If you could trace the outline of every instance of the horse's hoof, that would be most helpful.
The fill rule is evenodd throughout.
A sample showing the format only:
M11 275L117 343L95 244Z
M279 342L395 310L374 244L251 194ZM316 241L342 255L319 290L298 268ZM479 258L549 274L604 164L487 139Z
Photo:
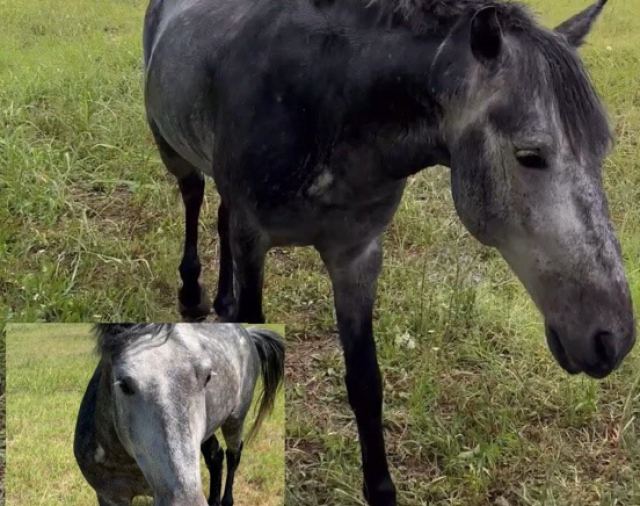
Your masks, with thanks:
M215 312L218 316L221 321L231 322L235 321L234 315L236 314L235 301L234 297L229 295L223 296L217 295L214 301L213 308Z
M197 322L204 321L210 314L210 310L208 307L206 308L199 307L191 308L180 306L179 310L183 321L188 322Z
M228 323L260 324L265 324L265 317L261 313L253 314L247 314L234 311L227 316L219 318L221 322Z
M211 314L211 305L204 289L200 286L198 286L199 292L195 298L192 294L185 293L184 288L181 289L179 295L179 311L184 321L191 322L204 320Z
M395 485L393 483L390 479L387 479L378 484L376 487L372 487L370 492L366 484L363 488L363 494L367 503L371 506L397 506Z

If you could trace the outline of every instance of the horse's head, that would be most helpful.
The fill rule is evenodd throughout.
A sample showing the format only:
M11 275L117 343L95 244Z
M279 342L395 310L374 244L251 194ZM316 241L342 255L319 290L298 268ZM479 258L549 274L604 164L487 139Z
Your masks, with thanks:
M601 165L610 145L610 132L605 113L575 50L584 39L606 0L602 0L551 31L538 26L527 12L515 5L487 6L462 18L441 45L433 63L431 88L443 111L443 134L451 155L452 192L458 214L469 231L483 243L497 247L530 294L545 318L548 345L561 366L571 373L584 372L596 378L608 375L632 348L635 338L634 322L628 285L623 270L620 248L611 225L601 177Z
M165 336L157 335L141 339L135 344L124 349L111 359L110 370L116 432L125 449L136 461L154 492L154 504L165 506L207 505L201 487L200 460L200 446L206 431L205 387L211 377L211 366L203 356L202 349L192 349L184 343Z

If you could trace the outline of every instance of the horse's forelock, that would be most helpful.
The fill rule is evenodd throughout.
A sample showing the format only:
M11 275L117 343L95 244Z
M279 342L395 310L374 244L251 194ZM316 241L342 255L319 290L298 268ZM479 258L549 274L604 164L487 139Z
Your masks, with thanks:
M120 354L123 350L134 343L140 338L144 336L154 336L160 334L170 334L173 330L174 324L138 324L123 323L119 324L97 324L92 328L97 340L96 350L103 358L110 357Z
M588 150L600 157L606 152L612 141L612 136L605 110L585 68L574 49L568 46L566 42L553 33L538 27L521 37L525 47L519 56L522 58L519 84L525 93L535 93L549 103L554 103L557 109L561 125L573 152L577 156Z

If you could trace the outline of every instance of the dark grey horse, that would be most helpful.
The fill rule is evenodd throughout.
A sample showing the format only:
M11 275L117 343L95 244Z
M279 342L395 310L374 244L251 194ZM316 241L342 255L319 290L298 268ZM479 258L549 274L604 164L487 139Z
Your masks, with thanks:
M602 186L601 167L612 141L606 115L576 51L605 3L601 0L553 30L543 28L521 4L482 0L152 0L145 20L146 105L149 122L166 167L177 177L186 209L186 241L180 269L183 284L178 295L183 318L204 318L211 310L198 280L197 228L205 174L214 178L219 194L220 274L213 308L224 320L262 322L263 263L268 249L277 245L312 245L319 251L332 280L340 338L344 350L349 401L355 413L362 447L365 496L372 505L395 505L395 491L387 468L382 429L382 390L372 329L372 312L382 259L380 238L395 213L408 177L425 167L441 164L450 167L454 204L463 223L480 242L497 248L528 290L545 319L547 340L554 356L565 370L601 378L615 369L634 344L635 332L630 295Z
M96 492L100 506L128 506L136 495L151 495L156 506L232 506L234 475L240 460L243 443L243 426L253 399L256 381L261 375L264 387L255 422L246 439L251 439L271 409L283 376L284 348L277 335L264 329L247 329L233 324L117 325L97 325L98 347L101 358L82 401L76 427L74 452L81 471ZM200 469L200 450L211 473L209 501L203 496ZM225 455L213 433L220 427L226 443L227 474L223 497L220 503L223 459Z

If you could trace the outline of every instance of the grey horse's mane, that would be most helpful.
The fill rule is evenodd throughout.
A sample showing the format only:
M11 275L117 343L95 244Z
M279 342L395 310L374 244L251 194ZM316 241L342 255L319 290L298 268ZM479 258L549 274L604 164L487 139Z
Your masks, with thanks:
M143 336L156 336L162 334L169 335L174 331L175 324L138 324L122 323L120 324L96 324L93 328L93 332L97 339L96 350L102 357L118 355L124 349L132 344Z
M499 2L491 0L364 0L370 8L378 9L380 23L387 25L404 25L418 34L443 31L451 27L453 20L484 7L494 7L503 31L516 36L527 50L521 51L514 63L518 66L520 79L517 85L532 97L539 97L543 100L555 101L562 124L574 153L578 154L580 147L589 146L600 157L610 146L612 138L606 114L599 98L575 50L563 36L540 25L528 7L517 2Z

